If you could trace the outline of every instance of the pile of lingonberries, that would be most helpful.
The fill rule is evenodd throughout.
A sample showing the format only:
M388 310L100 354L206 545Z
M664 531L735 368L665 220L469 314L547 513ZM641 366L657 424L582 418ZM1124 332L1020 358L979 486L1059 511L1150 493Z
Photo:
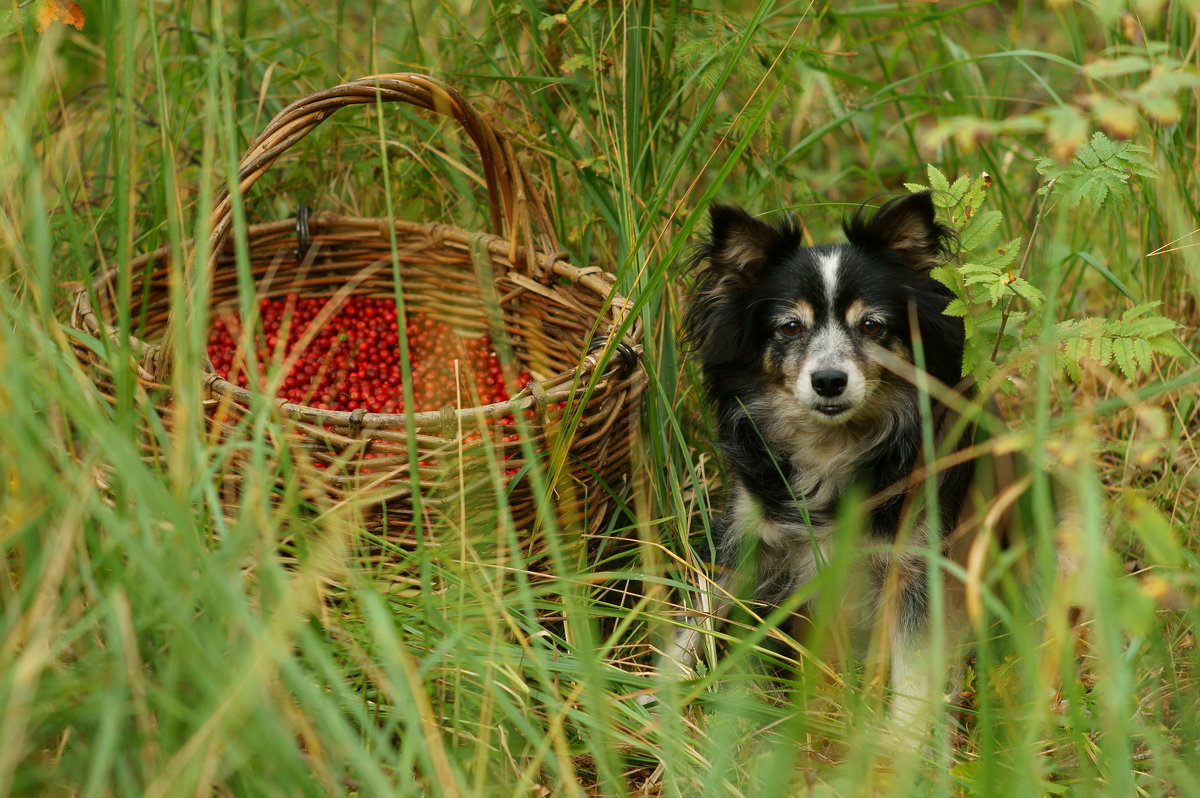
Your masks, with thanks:
M254 337L256 357L264 371L273 363L290 366L277 394L288 401L321 409L346 411L362 407L372 412L405 413L403 374L396 303L391 299L351 296L313 334L309 329L329 301L324 298L302 298L289 293L285 297L260 299L261 334ZM414 412L436 410L446 406L467 407L503 402L530 382L530 374L521 372L510 386L506 381L488 335L465 339L448 326L420 312L405 318ZM218 314L210 330L207 350L215 370L242 388L248 385L244 355L238 348L242 330L237 313Z

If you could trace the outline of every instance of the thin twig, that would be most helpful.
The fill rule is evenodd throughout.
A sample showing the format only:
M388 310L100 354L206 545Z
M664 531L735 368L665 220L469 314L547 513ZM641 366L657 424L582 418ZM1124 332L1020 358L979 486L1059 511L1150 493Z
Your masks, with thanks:
M1032 252L1032 245L1045 215L1054 185L1057 179L1056 177L1047 184L1045 197L1035 218L1031 232L1025 243L1023 256L1016 274L1016 278L1023 277ZM993 348L989 358L994 363L996 359L1010 313L1013 300L1009 299L1001 318L999 327Z

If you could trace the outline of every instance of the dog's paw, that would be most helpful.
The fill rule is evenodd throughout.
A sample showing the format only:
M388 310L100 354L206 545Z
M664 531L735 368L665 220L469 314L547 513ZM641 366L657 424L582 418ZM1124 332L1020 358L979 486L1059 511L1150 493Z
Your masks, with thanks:
M636 696L636 702L647 710L651 715L656 715L661 708L661 704L659 697L656 693L644 693Z

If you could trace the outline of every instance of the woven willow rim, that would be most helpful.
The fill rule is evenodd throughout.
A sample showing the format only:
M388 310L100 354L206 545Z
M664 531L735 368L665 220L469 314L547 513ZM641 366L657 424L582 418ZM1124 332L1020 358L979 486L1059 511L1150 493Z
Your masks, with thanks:
M452 240L471 245L481 244L492 256L506 259L512 266L511 279L547 285L559 277L591 290L607 304L613 321L599 335L604 347L593 345L579 366L546 379L504 402L479 407L433 411L410 414L378 414L362 410L332 411L276 400L279 409L288 416L308 422L363 428L391 427L402 421L424 428L439 426L460 418L494 418L570 397L578 388L580 378L620 355L615 368L625 371L641 356L641 323L629 317L632 305L615 291L615 279L598 267L580 268L569 263L556 238L550 216L532 180L518 160L509 141L453 88L430 76L414 73L394 73L369 76L308 95L281 110L249 147L239 163L237 190L243 196L266 172L276 160L339 109L353 105L405 103L451 117L463 128L478 152L486 183L492 233L472 233L441 223L425 223L425 233L435 240ZM139 359L139 377L150 386L163 386L170 371L170 354L175 325L170 319L159 343L148 343L131 336L130 347ZM234 203L227 186L219 193L210 217L208 274L214 274L232 226ZM92 335L114 339L120 332L98 318L86 289L76 293L72 316ZM254 393L228 382L207 363L203 387L244 404L252 400ZM356 219L323 214L315 218L386 225L389 220ZM118 269L112 269L95 283L113 285ZM620 340L614 340L614 332L627 328ZM397 226L414 224L392 219Z

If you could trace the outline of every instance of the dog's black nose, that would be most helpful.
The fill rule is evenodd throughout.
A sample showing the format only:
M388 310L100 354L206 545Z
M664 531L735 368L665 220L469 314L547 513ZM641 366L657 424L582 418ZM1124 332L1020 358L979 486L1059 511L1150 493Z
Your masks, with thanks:
M833 397L841 395L846 387L848 380L847 374L840 370L820 370L812 373L811 380L814 391L822 397Z

